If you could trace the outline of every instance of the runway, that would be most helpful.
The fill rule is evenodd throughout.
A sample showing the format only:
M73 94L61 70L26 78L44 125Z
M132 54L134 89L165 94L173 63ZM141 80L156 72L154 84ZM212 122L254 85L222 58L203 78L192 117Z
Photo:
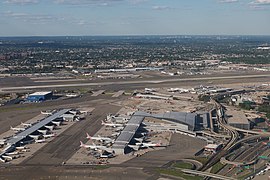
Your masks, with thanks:
M241 75L225 76L207 77L185 78L177 79L173 78L169 79L170 78L158 80L134 80L114 81L100 82L72 83L60 84L40 85L19 86L8 87L4 87L0 88L0 92L12 92L20 90L43 89L41 88L53 88L74 87L95 86L106 86L111 85L109 86L122 85L127 85L140 84L149 85L154 84L173 83L181 82L202 81L222 80L231 79L235 79L240 80L238 79L265 78L270 78L270 74L260 74L256 75L252 74L254 75Z

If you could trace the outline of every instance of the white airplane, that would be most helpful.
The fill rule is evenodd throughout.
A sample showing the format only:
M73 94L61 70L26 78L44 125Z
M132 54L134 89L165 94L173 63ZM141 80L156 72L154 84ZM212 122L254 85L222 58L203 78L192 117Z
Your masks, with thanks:
M143 143L136 143L136 145L142 148L144 148L147 147L145 148L152 147L159 147L164 146L160 143L145 143L141 142Z
M10 156L6 155L2 155L3 158L7 160L12 160L14 159Z
M80 95L76 94L66 94L66 97L78 97Z
M45 138L43 139L35 140L35 143L42 143L46 142Z
M179 93L185 92L189 92L189 90L188 89L178 88L171 88L166 90L169 92L181 92Z
M33 125L30 123L25 123L21 122L21 125L25 127L31 127Z
M103 142L113 142L114 140L110 138L106 137L102 137L98 135L97 137L90 136L88 133L86 133L87 137L86 138L91 140L95 140Z
M16 150L30 149L28 147L24 146L19 146L15 148L17 149Z
M46 139L47 138L55 137L57 135L54 133L50 133L52 134L45 134L42 136Z
M42 111L41 110L41 114L48 115L52 115L53 113L52 112Z
M53 121L51 122L57 126L59 126L63 123L60 121Z
M1 156L0 157L0 161L4 163L7 161Z
M118 131L121 131L125 128L123 127L117 127L113 130L118 133L120 132Z
M141 138L135 138L133 139L139 142L141 142L145 139Z
M44 127L52 131L53 130L55 126L53 125L45 125Z
M152 88L145 88L145 92L156 92L156 90Z
M19 150L22 152L30 152L30 149L21 149L23 150Z
M112 137L118 136L120 133L121 132L114 132L116 133L112 133L111 136Z
M111 127L115 127L113 128L117 127L121 127L125 126L122 124L110 123L106 123L103 121L102 120L102 125L108 126Z
M108 153L110 154L101 154L100 153L99 158L112 158L116 156L112 153Z
M10 129L17 132L20 131L24 131L25 129L26 128L15 127L15 128L11 126L10 125Z
M84 144L81 140L80 142L80 147L86 148L87 149L88 148L94 150L104 150L109 152L112 151L108 148L107 147L94 144L94 143L91 145Z
M31 134L28 136L34 139L40 139L38 138L42 135L33 135Z
M7 153L4 154L11 155L18 155L20 153L16 151Z
M141 146L133 145L129 145L127 146L133 149L133 150L138 151L140 147Z
M40 129L37 130L37 131L43 134L47 134L48 130L44 129L46 130Z

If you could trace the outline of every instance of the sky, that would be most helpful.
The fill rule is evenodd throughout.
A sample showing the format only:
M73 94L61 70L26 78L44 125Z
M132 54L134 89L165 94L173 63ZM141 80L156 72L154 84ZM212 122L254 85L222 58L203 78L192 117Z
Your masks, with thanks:
M98 35L270 35L270 0L0 0L0 36L82 36L87 35L91 36Z

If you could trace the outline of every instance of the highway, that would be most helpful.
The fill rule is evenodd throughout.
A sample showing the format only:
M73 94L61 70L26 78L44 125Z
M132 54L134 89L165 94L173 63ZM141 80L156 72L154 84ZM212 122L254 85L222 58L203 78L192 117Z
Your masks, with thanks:
M177 82L194 81L213 80L233 79L253 78L264 78L262 77L269 78L270 74L261 74L259 75L248 75L230 76L210 77L204 77L198 78L200 77L192 78L172 79L152 80L135 80L123 81L119 81L113 82L115 81L105 82L95 82L83 83L79 83L71 84L73 83L60 84L40 85L27 86L13 87L2 87L0 88L0 92L4 92L22 90L27 90L45 88L53 88L70 87L74 87L93 86L98 86L113 85L142 84L148 85L151 84L158 84L172 82Z
M215 155L211 156L207 163L199 170L204 171L205 171L211 167L215 164L220 161L221 158L227 155L230 151L231 146L234 144L235 144L239 137L239 135L237 131L231 128L231 126L227 125L224 121L224 119L222 113L222 108L220 104L213 100L214 103L216 107L218 113L219 111L220 113L217 117L217 121L221 127L227 131L230 137L229 141L226 143L222 150L216 153Z

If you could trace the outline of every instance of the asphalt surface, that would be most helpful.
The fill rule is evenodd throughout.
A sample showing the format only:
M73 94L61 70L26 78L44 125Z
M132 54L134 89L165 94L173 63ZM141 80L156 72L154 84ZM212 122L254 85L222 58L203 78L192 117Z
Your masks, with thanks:
M47 83L36 83L32 82L23 86L12 85L10 84L6 86L1 86L0 91L5 92L12 92L29 90L38 89L47 89L68 88L89 87L103 89L122 90L138 88L147 86L150 87L156 87L156 85L168 85L175 84L180 85L180 84L184 85L188 85L190 82L190 85L198 84L207 82L216 83L228 83L239 82L242 78L241 82L265 82L266 79L270 77L270 74L265 73L263 74L244 74L230 75L208 76L210 75L205 76L201 76L179 77L173 77L167 78L169 77L159 78L147 78L127 80L115 80L107 81L109 80L100 81L102 80L90 81L85 81L81 82L79 81L69 82Z
M121 107L115 106L108 104L103 105L95 105L95 109L92 113L92 115L88 116L85 120L78 122L55 138L55 139L47 144L41 149L34 154L33 156L22 163L27 165L31 164L33 165L37 164L50 165L59 165L63 162L67 161L72 155L78 151L80 143L80 141L86 142L86 133L89 133L92 137L101 127L101 120L105 119L108 113L117 113Z
M133 167L160 167L169 162L169 161L180 160L186 158L193 158L195 153L201 149L206 145L206 142L202 140L179 134L175 133L176 134L173 134L171 139L170 144L167 148L160 150L147 152L147 153L141 156L130 160L121 164L122 166Z

